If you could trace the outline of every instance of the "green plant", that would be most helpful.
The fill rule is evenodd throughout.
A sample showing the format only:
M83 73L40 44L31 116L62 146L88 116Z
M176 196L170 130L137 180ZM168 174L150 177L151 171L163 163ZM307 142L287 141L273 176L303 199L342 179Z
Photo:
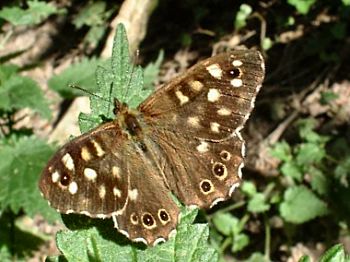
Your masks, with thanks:
M107 21L111 15L115 10L110 8L107 11L107 6L106 2L102 1L95 1L91 2L88 2L84 7L80 9L78 14L72 21L76 28L80 29L84 26L90 27L85 36L84 42L91 45L92 47L96 47L99 42L102 38L107 28Z
M18 111L28 107L33 112L39 113L43 118L49 118L51 114L47 103L40 88L32 79L20 75L20 68L10 64L0 66L0 185L0 220L3 226L0 227L0 260L13 257L23 258L26 254L30 254L44 239L28 232L22 231L16 223L23 213L32 217L37 214L42 214L48 221L53 221L59 218L56 213L48 207L46 202L41 198L37 185L37 180L42 168L47 161L49 156L53 153L53 148L34 135L31 129L23 128L19 129L15 127L19 120L17 115ZM22 238L24 242L20 245L16 244L17 240Z

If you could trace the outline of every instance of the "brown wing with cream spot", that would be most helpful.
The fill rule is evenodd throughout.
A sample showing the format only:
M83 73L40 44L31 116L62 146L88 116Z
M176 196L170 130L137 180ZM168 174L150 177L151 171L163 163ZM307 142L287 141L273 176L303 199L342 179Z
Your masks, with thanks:
M145 145L141 147L136 143L129 147L124 155L125 159L122 163L125 163L124 170L127 170L128 176L131 178L128 184L128 197L126 206L122 213L120 213L113 217L116 227L122 233L132 240L138 242L142 242L148 245L152 245L168 239L169 235L176 227L178 221L179 209L175 202L172 200L171 192L168 188L163 177L163 167L156 161L159 152L154 151L154 145L150 144L150 141L144 140Z
M123 150L125 140L119 128L113 121L105 124L86 134L76 138L69 142L56 153L48 163L42 174L39 184L40 189L43 195L48 201L50 205L62 213L79 213L94 217L109 217L113 214L122 211L126 203L129 177L127 173L122 172L122 164L119 155Z
M244 141L237 135L233 135L224 141L219 142L207 141L202 141L198 139L188 138L184 134L168 132L162 135L156 134L153 136L163 154L161 161L165 163L163 169L167 182L174 193L185 205L196 205L203 208L207 208L211 207L220 201L228 199L231 195L234 189L239 185L241 178L241 170L243 166Z
M203 139L216 140L224 139L231 135L238 128L242 128L248 118L251 111L253 109L255 98L261 86L264 75L264 63L260 52L249 50L244 51L234 51L230 53L221 54L202 61L191 68L184 74L173 80L153 94L140 105L139 109L144 115L145 121L152 125L156 125L158 130L165 129L172 132L185 132L189 137L191 136Z
M145 120L149 125L155 127L150 137L159 147L160 154L164 163L164 172L168 185L185 205L193 204L203 207L209 207L221 200L227 199L239 182L245 149L243 140L240 133L253 108L255 99L263 80L264 74L264 64L262 56L258 51L246 51L234 51L228 54L222 54L203 61L194 66L185 74L173 81L150 97L140 105L140 110L144 115Z

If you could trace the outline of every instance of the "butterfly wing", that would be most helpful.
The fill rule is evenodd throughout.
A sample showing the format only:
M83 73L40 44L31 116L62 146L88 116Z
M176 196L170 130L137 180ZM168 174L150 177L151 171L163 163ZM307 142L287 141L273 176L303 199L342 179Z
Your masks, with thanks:
M179 213L179 209L171 197L170 192L164 183L164 179L160 175L160 167L153 164L151 152L143 152L139 145L124 134L115 122L105 124L86 134L72 140L59 150L48 163L42 174L39 186L44 197L49 201L50 205L62 213L78 213L93 217L105 218L113 216L116 228L133 241L140 241L150 245L167 239L171 231L175 229Z
M221 200L227 199L238 184L240 179L240 171L243 166L244 148L244 142L240 133L254 105L255 98L263 81L264 73L264 63L261 54L256 51L234 51L228 54L221 54L198 63L184 74L157 91L140 105L139 110L143 113L145 121L153 128L149 138L158 146L165 163L164 172L169 186L184 204L193 204L203 207L209 207Z
M48 200L50 205L62 213L79 213L94 217L109 217L123 210L127 202L127 196L129 184L129 177L121 172L121 159L119 153L123 148L126 139L123 135L118 125L114 122L109 122L99 127L88 133L74 139L61 148L52 158L48 163L42 174L39 184L40 189L44 197Z
M127 172L130 179L129 184L127 204L125 210L113 217L115 224L119 231L125 235L133 241L142 242L148 245L154 245L159 242L167 240L170 234L175 228L177 224L179 212L180 212L178 207L173 200L170 192L162 176L162 167L157 164L154 158L156 154L151 147L142 147L137 143L132 143L123 154L125 158L123 169Z

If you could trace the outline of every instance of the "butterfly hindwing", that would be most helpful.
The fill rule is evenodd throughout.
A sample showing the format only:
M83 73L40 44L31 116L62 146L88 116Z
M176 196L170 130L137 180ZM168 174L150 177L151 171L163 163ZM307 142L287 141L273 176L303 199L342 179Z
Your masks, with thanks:
M125 235L133 241L143 242L148 245L153 245L161 241L167 240L170 233L176 228L179 212L179 208L173 200L169 189L162 175L161 167L155 164L155 158L159 157L153 146L148 144L147 139L142 147L136 143L131 145L124 153L124 159L122 168L130 178L128 192L127 204L125 210L114 217L115 226Z

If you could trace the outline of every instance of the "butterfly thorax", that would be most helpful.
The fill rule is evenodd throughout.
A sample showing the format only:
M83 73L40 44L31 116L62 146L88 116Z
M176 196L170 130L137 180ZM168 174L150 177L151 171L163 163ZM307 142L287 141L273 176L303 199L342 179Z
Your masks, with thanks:
M121 128L122 132L126 134L129 138L130 139L132 139L140 141L142 138L142 130L140 122L141 117L140 112L134 109L130 109L127 105L126 103L120 103L117 99L115 102L115 107L114 112L116 116L117 125Z

